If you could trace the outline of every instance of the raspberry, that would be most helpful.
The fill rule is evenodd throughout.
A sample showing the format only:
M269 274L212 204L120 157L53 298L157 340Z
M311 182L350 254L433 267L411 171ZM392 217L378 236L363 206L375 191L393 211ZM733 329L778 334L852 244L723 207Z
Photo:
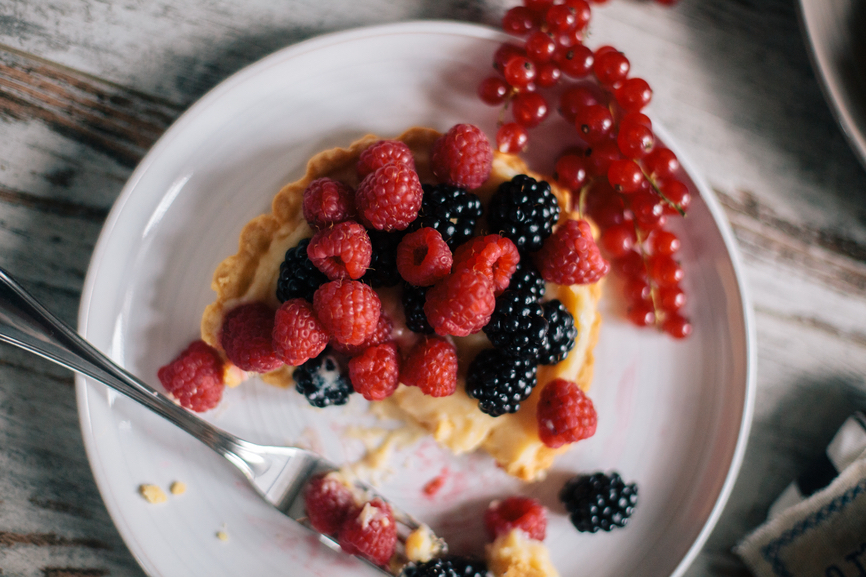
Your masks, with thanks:
M497 234L474 238L460 246L456 250L453 257L455 271L459 268L466 268L484 273L493 281L496 295L508 288L512 276L520 260L520 255L515 245L512 241Z
M328 281L327 277L313 265L308 256L307 249L311 239L302 239L296 246L288 249L280 266L280 273L277 283L276 293L277 299L281 302L294 298L302 298L308 301L312 301L314 292L322 284Z
M520 407L520 403L528 398L537 383L537 366L534 359L527 357L518 357L510 355L499 349L483 349L468 366L466 381L466 392L469 397L479 401L479 409L486 414L496 417L506 413L515 413Z
M356 166L358 176L361 180L377 169L390 164L401 164L415 171L415 165L412 153L408 146L404 142L393 140L381 140L371 145L361 153Z
M305 489L304 498L306 514L312 528L320 533L328 535L336 535L345 520L350 514L355 513L358 507L352 489L344 483L339 475L332 472L318 474L309 480Z
M403 279L416 286L427 286L432 285L446 276L451 272L452 260L451 251L439 232L432 228L424 227L405 236L398 246L397 251L397 267Z
M527 291L507 291L496 299L496 306L489 323L483 329L493 345L512 355L536 358L543 348L547 338L548 322L545 317L543 309L531 292Z
M558 377L549 383L542 389L537 409L537 417L539 437L546 446L555 448L593 436L596 430L597 422L597 415L591 400L586 396L576 383Z
M303 193L303 214L307 222L314 228L321 228L355 218L354 192L352 188L338 181L325 177L311 181Z
M484 521L488 534L491 540L509 533L514 529L520 529L531 539L541 541L545 540L547 523L546 510L538 500L532 498L519 496L513 496L500 501L493 501L485 512Z
M334 356L327 351L309 360L295 369L292 374L296 384L296 391L304 396L312 406L322 408L333 405L344 405L354 391L347 377L340 371L340 367Z
M386 565L395 551L397 539L397 527L392 510L388 504L379 499L374 499L362 506L356 515L350 515L343 523L338 532L338 541L342 549L347 553L360 556L379 566Z
M400 379L404 385L419 387L424 394L435 397L449 396L455 392L457 384L457 374L458 364L455 346L441 337L435 336L421 339L412 349L402 365Z
M282 304L276 312L273 333L273 349L277 356L286 364L293 366L298 366L319 355L327 346L329 338L328 334L315 316L312 306L309 302L302 299L291 299Z
M355 356L363 352L366 348L393 340L392 339L393 323L389 317L382 311L375 329L360 345L349 345L341 343L335 340L331 340L331 346L333 350L349 357Z
M584 220L568 220L562 225L545 241L543 246L536 256L536 262L543 278L547 281L565 285L594 283L606 275L611 265L602 257L600 251L593 238L589 223Z
M561 211L559 204L548 183L544 181L538 181L526 175L517 175L510 181L503 182L492 197L488 207L487 218L489 230L511 239L519 249L533 252L540 249L545 239L551 234L553 225L558 221Z
M377 294L367 285L358 281L335 280L324 284L315 292L313 302L314 312L333 340L350 345L358 345L368 338L376 329L381 311L381 303Z
M201 340L193 342L171 362L158 370L158 377L164 388L185 408L198 412L203 412L216 406L221 399L224 388L223 375L223 362L218 352Z
M241 370L262 373L270 372L281 367L283 363L274 351L272 337L274 325L274 312L265 303L255 302L238 306L225 315L220 333L220 343L228 359Z
M366 273L360 280L373 287L393 286L399 283L401 279L396 266L396 254L397 248L405 233L404 231L389 232L370 229L367 233L372 245L372 253L370 265Z
M555 299L542 303L544 317L548 323L548 329L546 337L538 357L538 363L550 365L556 364L565 359L575 344L575 340L578 332L572 315L561 301Z
M618 473L607 474L599 472L591 475L576 476L565 483L559 494L559 498L570 514L570 520L578 531L595 533L599 530L609 531L617 527L624 527L636 507L638 495L638 486L633 483L626 485Z
M348 367L350 380L355 391L359 393L366 399L370 401L378 401L389 397L396 389L399 382L399 369L397 349L393 342L388 342L370 347L350 360Z
M358 279L364 275L371 261L372 247L370 240L364 227L353 221L346 221L319 231L312 237L307 250L311 262L331 280L335 280L343 278Z
M421 207L417 218L410 226L410 230L416 230L423 227L431 227L436 229L451 249L465 242L472 237L477 221L481 216L483 212L482 204L478 196L462 188L444 184L434 185L422 185L424 193Z
M495 307L495 300L493 283L488 276L474 270L464 268L453 273L429 289L424 307L424 311L430 324L438 335L466 336L480 331L487 323Z
M489 177L492 165L493 153L490 143L486 136L478 127L468 124L456 124L434 142L431 153L431 165L434 175L441 181L450 185L471 189L479 188Z
M417 287L408 283L403 283L401 298L403 307L406 325L413 332L425 334L433 334L434 330L428 321L424 309L426 299L426 295L430 287Z
M362 223L369 228L388 231L395 230L404 230L416 218L422 202L423 190L417 174L412 168L397 164L390 164L379 168L364 178L356 189L355 202Z

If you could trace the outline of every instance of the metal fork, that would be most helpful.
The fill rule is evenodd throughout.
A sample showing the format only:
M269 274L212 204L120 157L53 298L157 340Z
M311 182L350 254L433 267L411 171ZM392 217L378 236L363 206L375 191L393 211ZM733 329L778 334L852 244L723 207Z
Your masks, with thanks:
M4 270L0 267L0 340L40 356L113 388L137 401L181 428L230 461L247 479L262 497L283 513L312 530L307 520L302 496L304 487L310 478L321 472L337 470L336 466L312 451L296 447L258 445L239 438L214 426L181 407L113 362L51 313L28 293ZM416 519L392 506L398 527L398 548L387 569L371 564L386 575L399 576L408 560L405 555L406 537L423 526ZM332 549L341 550L335 538L320 534L320 540ZM359 488L369 495L384 499L367 486L358 483ZM444 541L433 539L441 554L445 552Z

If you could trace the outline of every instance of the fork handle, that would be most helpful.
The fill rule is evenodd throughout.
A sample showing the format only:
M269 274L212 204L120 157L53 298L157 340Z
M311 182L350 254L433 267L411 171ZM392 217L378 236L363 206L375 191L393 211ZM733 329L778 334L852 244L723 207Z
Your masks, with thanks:
M230 434L217 428L174 403L169 398L121 368L51 313L19 285L4 269L0 268L0 342L4 342L35 354L104 384L130 397L154 411L201 441L231 461L249 477L256 464L248 459L248 451L244 450L245 442Z

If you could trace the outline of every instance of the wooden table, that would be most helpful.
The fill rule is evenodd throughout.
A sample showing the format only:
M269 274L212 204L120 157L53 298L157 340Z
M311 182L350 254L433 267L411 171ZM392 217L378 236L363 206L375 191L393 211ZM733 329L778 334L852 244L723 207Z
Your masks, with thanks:
M656 89L650 112L691 156L723 204L739 242L757 320L759 369L755 419L742 471L725 513L689 575L747 575L729 547L764 518L768 505L813 456L817 455L852 408L866 403L866 173L846 144L823 99L800 34L794 1L683 0L674 8L626 0L615 0L596 10L591 45L615 44L631 59L633 69ZM0 262L53 311L74 325L84 276L103 220L137 162L172 121L201 95L236 70L281 47L327 31L408 19L455 19L495 24L510 2L491 0L367 0L362 2L158 0L152 2L7 0L0 10ZM82 444L71 373L5 346L0 351L0 568L5 575L57 577L142 574L111 522L95 486Z

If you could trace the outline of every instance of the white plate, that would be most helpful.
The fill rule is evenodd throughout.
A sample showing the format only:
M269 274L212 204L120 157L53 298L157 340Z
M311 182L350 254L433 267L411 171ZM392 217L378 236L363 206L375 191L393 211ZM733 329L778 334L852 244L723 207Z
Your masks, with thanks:
M808 43L813 64L825 94L839 123L855 152L866 168L866 4L853 0L799 0L801 26Z
M157 387L156 370L197 336L201 311L213 298L209 283L216 263L236 251L238 232L247 220L269 209L270 199L282 184L299 176L310 154L371 132L390 137L415 124L443 129L468 120L493 133L498 111L480 104L474 92L478 81L490 72L491 55L503 36L487 28L457 23L423 22L362 29L320 37L282 50L227 79L188 111L163 136L134 173L112 211L95 250L82 299L79 330L100 349ZM695 181L700 192L680 230L686 242L682 252L695 331L685 343L630 326L612 308L616 299L607 299L592 396L601 417L598 432L559 460L546 481L524 487L504 474L484 455L453 458L428 440L395 456L396 474L380 488L400 506L429 522L459 550L482 546L481 511L491 499L519 491L539 497L552 509L547 541L561 574L662 576L681 573L704 541L730 490L741 459L751 411L754 340L731 233L708 188ZM97 484L120 533L143 568L151 575L372 575L370 568L319 546L313 536L263 503L228 463L158 417L101 385L78 379L78 397L84 440ZM360 455L360 442L340 441L341 422L363 418L364 401L356 397L346 409L312 410L299 395L254 381L226 392L224 402L205 418L237 435L266 444L309 442L338 462ZM569 475L598 470L616 470L640 486L640 504L629 527L607 534L580 534L569 524L555 494ZM175 479L187 483L189 491L161 505L147 504L136 492L142 482L166 487ZM550 132L532 144L540 168L546 169L564 140ZM421 487L447 467L446 484L434 498L423 497ZM223 528L230 537L226 543L215 536Z

